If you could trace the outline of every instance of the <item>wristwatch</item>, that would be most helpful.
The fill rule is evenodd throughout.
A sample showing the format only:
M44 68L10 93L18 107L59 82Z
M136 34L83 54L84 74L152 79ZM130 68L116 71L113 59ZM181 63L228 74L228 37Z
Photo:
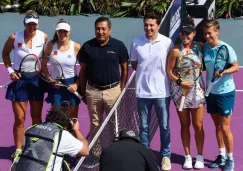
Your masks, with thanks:
M176 81L177 85L179 85L180 86L182 81L181 77L180 79L179 77Z

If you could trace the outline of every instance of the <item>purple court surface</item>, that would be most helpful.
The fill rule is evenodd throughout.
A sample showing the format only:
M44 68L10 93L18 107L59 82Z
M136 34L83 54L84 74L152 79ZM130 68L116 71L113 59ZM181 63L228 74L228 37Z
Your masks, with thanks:
M7 171L11 164L11 155L15 150L12 131L12 127L14 120L12 109L10 101L5 100L5 95L6 89L0 88L0 119L0 171ZM234 75L237 92L234 112L232 118L232 131L234 135L234 152L235 162L236 166L234 171L243 171L243 138L241 137L243 129L243 117L241 112L242 108L239 106L243 105L243 83L240 78L241 72L243 75L243 70L239 70L241 71L235 74ZM174 105L171 101L171 115L170 119L171 129L172 160L172 171L179 171L183 170L181 167L184 161L184 153L180 136L180 126L179 121L177 115L175 111ZM205 112L204 124L205 134L204 156L206 165L213 160L214 160L216 155L218 155L218 149L215 136L215 129L212 121L209 115ZM79 121L81 126L81 130L86 136L89 131L89 118L87 108L84 104L81 104L79 110ZM159 148L160 144L159 135L158 129L150 145L159 159ZM0 85L3 85L8 79L8 75L3 65L0 65L0 72L2 75L0 81ZM196 156L196 151L195 142L193 137L194 133L192 128L191 131L191 152L192 156ZM26 120L25 127L27 128L31 125L31 121L29 111L26 116ZM50 106L45 103L43 111L43 120L44 120L46 111ZM213 170L206 167L202 170L206 171ZM222 169L212 169L218 171Z

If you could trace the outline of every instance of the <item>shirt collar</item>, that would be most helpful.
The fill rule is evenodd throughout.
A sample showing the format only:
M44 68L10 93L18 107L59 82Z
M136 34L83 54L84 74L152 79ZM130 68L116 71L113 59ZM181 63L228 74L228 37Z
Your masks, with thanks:
M156 39L153 43L162 41L162 36L159 32L158 35ZM145 32L144 36L144 40L147 42L150 42L151 44L151 41L147 39L146 34Z
M101 47L107 46L111 46L112 44L112 39L114 38L110 37L108 42L103 46ZM99 42L98 43L97 39L94 39L97 41L95 41L98 46L101 46Z

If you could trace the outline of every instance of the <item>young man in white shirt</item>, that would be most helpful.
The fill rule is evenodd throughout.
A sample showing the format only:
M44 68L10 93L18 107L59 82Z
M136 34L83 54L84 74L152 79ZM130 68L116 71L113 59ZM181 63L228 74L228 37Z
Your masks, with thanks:
M170 50L173 46L172 40L158 33L160 22L160 17L152 13L148 14L144 17L144 26L145 34L133 40L131 47L130 55L133 69L136 70L136 87L137 107L140 118L140 135L141 143L149 148L150 144L149 129L149 122L150 122L152 106L154 106L156 111L157 116L160 129L160 134L161 146L160 153L162 158L161 169L164 170L171 170L171 163L170 159L171 155L170 144L170 138L169 115L170 96L169 87L169 82L168 78L166 74L166 64L167 56Z

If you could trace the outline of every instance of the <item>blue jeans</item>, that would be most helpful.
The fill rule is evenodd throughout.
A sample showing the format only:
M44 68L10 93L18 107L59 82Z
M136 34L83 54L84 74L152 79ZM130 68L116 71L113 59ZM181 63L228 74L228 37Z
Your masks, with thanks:
M161 157L169 157L171 156L170 143L170 132L169 119L169 115L170 97L165 97L167 98L156 98L152 99L146 98L137 98L137 107L140 119L140 137L141 143L147 147L148 149L150 146L150 142L149 127L151 116L152 106L156 107L155 108L156 113L160 129L160 134L161 146L160 151Z

